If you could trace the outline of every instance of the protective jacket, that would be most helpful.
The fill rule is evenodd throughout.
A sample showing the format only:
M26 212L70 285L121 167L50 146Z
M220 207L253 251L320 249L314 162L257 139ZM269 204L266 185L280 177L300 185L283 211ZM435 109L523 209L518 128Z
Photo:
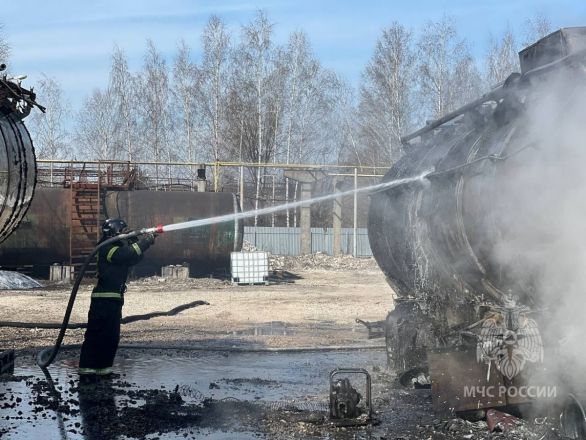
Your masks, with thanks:
M122 240L101 248L98 255L98 282L92 293L92 298L88 315L88 324L81 350L79 366L81 374L109 374L119 345L120 333L121 314L129 268L139 262L143 258L143 254L155 240L146 238L137 241Z
M98 274L98 282L92 293L92 298L106 298L115 299L123 301L123 295L126 288L126 283L130 267L140 262L143 257L143 253L149 248L151 242L145 239L136 241L122 240L103 247L99 250L97 266Z

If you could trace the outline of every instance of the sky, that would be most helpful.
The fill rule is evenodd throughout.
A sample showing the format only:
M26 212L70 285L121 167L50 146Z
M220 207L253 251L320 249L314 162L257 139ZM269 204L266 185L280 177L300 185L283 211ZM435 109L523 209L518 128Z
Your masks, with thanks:
M384 28L396 20L417 32L430 20L440 20L445 14L454 18L461 37L467 38L476 57L480 60L486 51L489 33L499 34L508 26L521 36L525 18L541 14L549 18L553 28L586 25L586 0L499 0L483 1L461 0L384 1L316 0L230 0L224 1L202 0L95 0L91 2L82 0L30 0L25 2L8 1L3 4L0 21L4 26L4 36L11 46L10 71L15 74L28 76L24 83L26 87L34 86L42 74L54 78L62 85L66 98L75 110L96 87L103 88L107 83L112 51L116 44L126 52L132 70L140 69L147 39L152 39L171 64L179 41L183 39L192 47L196 59L200 54L200 34L210 15L215 14L222 18L237 39L240 27L249 22L258 10L264 10L274 25L276 42L284 44L291 32L302 30L307 34L317 56L324 66L335 70L352 85L357 86L364 68L372 54L377 39Z

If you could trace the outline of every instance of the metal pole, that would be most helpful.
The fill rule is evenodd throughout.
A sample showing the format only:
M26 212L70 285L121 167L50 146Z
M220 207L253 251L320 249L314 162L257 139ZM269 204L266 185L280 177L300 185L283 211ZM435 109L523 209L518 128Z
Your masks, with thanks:
M241 211L244 211L244 166L240 166L240 195L240 207Z
M358 205L357 207L358 201L357 186L358 180L358 172L357 168L354 168L354 189L353 212L353 256L356 257L357 255L357 221Z
M170 160L170 156L169 159L169 164L167 168L168 170L168 182L167 189L165 190L169 191L171 190L172 182L171 169Z
M341 254L341 236L342 214L342 197L335 197L333 201L333 221L332 219L333 227L333 235L332 252L335 257ZM334 194L339 193L340 191L339 186L342 182L338 182L338 178L334 177L333 182L334 190Z
M275 203L275 175L272 175L272 206L274 209ZM275 212L273 212L272 215L272 227L275 227Z
M214 165L214 192L218 192L218 183L219 175L218 177L219 169L219 163L216 161Z

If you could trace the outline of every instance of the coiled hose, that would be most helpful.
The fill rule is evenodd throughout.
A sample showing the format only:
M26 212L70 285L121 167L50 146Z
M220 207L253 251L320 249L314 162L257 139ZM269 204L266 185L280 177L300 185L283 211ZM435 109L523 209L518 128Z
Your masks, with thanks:
M100 248L120 240L132 238L151 231L144 229L140 230L118 235L99 243L87 257L77 275L71 292L66 310L57 339L53 347L46 348L40 351L37 355L36 361L38 366L42 369L46 369L54 360L61 346L69 321L79 287L89 264L95 257Z

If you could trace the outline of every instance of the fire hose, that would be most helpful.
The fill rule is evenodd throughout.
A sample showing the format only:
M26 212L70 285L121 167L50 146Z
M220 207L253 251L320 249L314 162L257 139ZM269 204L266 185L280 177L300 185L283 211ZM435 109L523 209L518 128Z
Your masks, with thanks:
M121 324L127 324L139 321L149 320L153 318L165 316L173 316L185 310L201 305L209 305L206 301L199 300L178 306L168 311L153 312L145 314L127 316L121 319ZM60 329L62 325L58 323L38 322L6 321L0 321L0 327L37 329ZM66 329L82 329L87 328L87 323L69 323Z

